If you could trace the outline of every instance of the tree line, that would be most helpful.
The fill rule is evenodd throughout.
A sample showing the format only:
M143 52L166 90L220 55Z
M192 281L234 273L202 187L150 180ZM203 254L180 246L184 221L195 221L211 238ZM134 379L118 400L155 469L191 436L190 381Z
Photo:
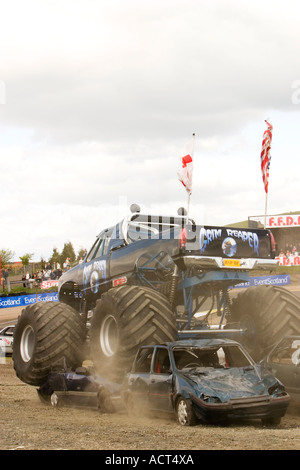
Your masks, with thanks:
M41 258L40 262L42 270L46 265L56 266L58 262L62 266L68 257L69 257L71 266L75 264L82 258L85 256L85 249L80 248L76 256L74 248L71 242L69 241L65 243L63 248L60 253L56 247L53 248L52 256L48 260ZM1 269L8 268L15 256L15 254L12 250L6 249L0 249L1 265ZM24 253L24 255L19 257L20 261L21 261L24 268L30 264L33 257L35 253Z

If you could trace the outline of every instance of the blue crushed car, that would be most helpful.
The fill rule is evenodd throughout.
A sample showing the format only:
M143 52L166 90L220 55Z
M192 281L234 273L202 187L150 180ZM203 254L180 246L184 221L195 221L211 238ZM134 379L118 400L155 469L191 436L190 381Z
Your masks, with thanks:
M150 345L141 347L137 353L131 370L126 376L122 390L122 394L128 413L137 416L141 411L144 416L146 410L157 413L174 413L180 425L193 425L201 421L212 423L218 422L223 423L233 420L260 419L262 423L272 425L280 423L281 418L285 415L290 399L282 383L261 365L254 362L247 352L238 342L227 339L190 339L176 341L159 345Z
M297 407L300 407L300 336L285 336L272 348L262 363L265 367L283 383L291 398L291 404Z
M78 367L75 371L69 370L58 370L49 373L45 382L37 391L40 400L55 407L66 406L96 408L101 412L112 413L125 408L122 404L120 393L121 385L117 383L111 382L94 373L93 368L83 367Z

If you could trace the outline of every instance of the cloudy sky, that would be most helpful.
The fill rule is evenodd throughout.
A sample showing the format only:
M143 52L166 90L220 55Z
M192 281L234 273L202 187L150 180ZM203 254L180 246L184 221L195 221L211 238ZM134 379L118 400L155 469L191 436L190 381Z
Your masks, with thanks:
M187 193L176 177L185 145L195 132L193 190L189 214L199 223L222 225L264 214L265 196L260 167L260 152L266 118L274 125L268 201L268 214L300 210L299 186L300 164L300 59L300 2L288 0L125 0L1 0L0 55L0 145L1 165L0 248L15 251L15 260L27 253L34 253L33 260L50 257L55 246L61 252L65 242L71 241L76 252L82 247L89 248L98 232L124 218L133 202L140 203L143 212L175 215L178 207L187 204Z

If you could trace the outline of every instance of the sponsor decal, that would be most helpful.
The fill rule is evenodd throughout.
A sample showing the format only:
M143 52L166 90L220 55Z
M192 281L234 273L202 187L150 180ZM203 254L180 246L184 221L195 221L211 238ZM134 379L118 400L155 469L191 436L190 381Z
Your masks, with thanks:
M116 278L118 279L113 279L112 283L113 287L117 287L123 285L127 283L127 277L123 276L125 277Z
M282 286L289 285L290 283L290 275L271 275L273 276L269 276L251 277L250 276L249 281L243 283L237 284L233 287L238 288L245 288L254 286L267 285L273 285Z
M40 288L43 289L47 289L54 286L58 286L58 282L60 281L56 280L48 280L46 281L42 281L40 285Z
M25 306L38 302L43 302L52 301L57 302L59 301L57 292L53 292L51 293L39 294L35 294L25 295L17 297L16 296L12 297L8 297L2 298L0 296L0 308L5 308L14 307Z

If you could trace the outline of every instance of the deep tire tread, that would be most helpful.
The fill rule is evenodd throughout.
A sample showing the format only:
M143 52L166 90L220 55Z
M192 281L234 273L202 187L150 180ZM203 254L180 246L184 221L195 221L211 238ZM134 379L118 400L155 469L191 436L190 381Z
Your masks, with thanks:
M139 286L120 286L122 287L111 289L105 293L97 302L91 327L91 353L93 362L100 374L119 381L123 379L124 373L130 366L138 347L144 344L153 344L159 342L173 341L177 336L176 318L170 307L168 300L161 294L150 288ZM119 342L117 350L112 357L106 357L100 347L99 340L99 334L104 317L109 314L114 316L118 325L119 337Z
M232 302L231 312L233 321L239 322L243 314L252 318L255 325L255 333L257 348L249 351L256 360L260 360L272 346L284 336L295 334L299 334L300 328L300 304L299 300L294 294L283 287L273 286L249 287L245 292L240 293Z
M50 371L56 367L65 365L71 367L81 365L83 357L82 353L85 336L85 329L78 312L71 307L63 303L51 302L34 304L25 308L19 318L15 329L14 338L13 360L16 374L22 381L31 385L41 385ZM34 331L35 339L35 347L30 361L26 364L22 359L20 351L20 342L22 333L27 325L30 325Z

